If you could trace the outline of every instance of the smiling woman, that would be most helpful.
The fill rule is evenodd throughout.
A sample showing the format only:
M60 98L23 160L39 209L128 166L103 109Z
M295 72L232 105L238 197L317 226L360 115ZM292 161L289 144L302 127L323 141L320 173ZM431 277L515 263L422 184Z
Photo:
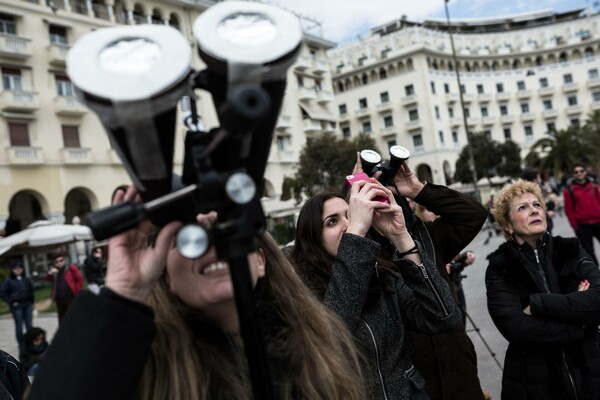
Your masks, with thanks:
M493 213L507 240L493 253L488 256L490 262L486 274L487 301L490 314L500 333L509 341L502 378L502 399L516 400L533 398L556 399L598 398L600 394L600 371L595 367L600 357L600 336L597 329L600 319L600 271L577 240L550 236L546 231L545 209L541 190L536 183L519 180L504 188L498 195Z
M244 357L229 263L218 256L214 246L202 257L191 259L182 256L174 245L176 232L181 226L181 222L171 222L160 230L153 246L148 246L148 234L154 229L148 220L133 229L110 239L106 284L98 296L86 291L75 301L69 315L58 331L37 375L30 399L58 398L63 399L248 399L252 398L248 365ZM302 282L272 238L266 234L256 236L256 250L248 255L248 262L257 300L256 306L266 347L275 399L364 399L362 375L353 341L341 320L319 303ZM137 199L136 189L132 187L125 193L119 190L115 196L115 203ZM216 222L217 214L198 214L197 221L207 226Z

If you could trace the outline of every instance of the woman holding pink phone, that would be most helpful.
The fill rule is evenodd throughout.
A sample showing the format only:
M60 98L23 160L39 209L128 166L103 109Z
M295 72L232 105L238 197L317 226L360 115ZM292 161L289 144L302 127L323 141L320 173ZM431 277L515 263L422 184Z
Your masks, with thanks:
M331 309L343 318L363 353L365 362L364 368L368 386L369 399L428 399L424 380L414 367L410 358L405 329L410 329L429 334L453 331L460 326L460 315L449 288L430 259L425 256L419 243L415 242L406 229L403 212L391 192L374 179L358 179L352 184L348 201L339 193L323 192L309 199L302 208L298 221L295 245L291 255L299 273L314 293ZM393 261L378 259L380 245L366 237L371 226L387 237L395 248ZM377 201L384 197L388 202Z

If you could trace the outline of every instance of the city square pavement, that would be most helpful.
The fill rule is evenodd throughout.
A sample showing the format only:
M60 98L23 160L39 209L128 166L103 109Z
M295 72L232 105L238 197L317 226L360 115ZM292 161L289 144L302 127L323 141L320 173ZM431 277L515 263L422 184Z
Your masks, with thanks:
M474 251L476 255L476 262L463 271L467 277L462 281L466 297L468 314L474 323L467 322L467 331L476 349L478 358L479 376L483 388L491 393L493 399L500 399L502 368L507 342L498 332L488 314L486 302L484 277L487 264L486 256L497 248L504 240L502 235L493 235L488 244L484 244L489 231L484 229L467 248ZM8 315L0 318L0 348L18 358L13 319ZM48 314L40 313L34 317L34 325L46 329L50 342L58 327L57 315L53 313ZM554 220L554 229L553 234L568 237L575 236L565 216L557 216ZM600 243L595 242L596 253L600 255ZM479 332L474 329L474 325L478 328Z

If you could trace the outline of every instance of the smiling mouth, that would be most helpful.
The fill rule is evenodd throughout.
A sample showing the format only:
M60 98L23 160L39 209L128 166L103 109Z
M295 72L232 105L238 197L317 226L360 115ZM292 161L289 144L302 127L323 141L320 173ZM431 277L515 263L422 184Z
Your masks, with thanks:
M227 269L228 268L228 264L226 262L222 261L216 261L218 262L211 263L205 266L200 272L203 275L209 274L215 272Z

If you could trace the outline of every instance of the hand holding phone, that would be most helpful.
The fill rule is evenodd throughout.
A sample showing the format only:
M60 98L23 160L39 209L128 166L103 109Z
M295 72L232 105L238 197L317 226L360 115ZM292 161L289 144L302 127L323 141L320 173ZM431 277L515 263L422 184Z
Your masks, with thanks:
M348 185L348 186L352 186L352 184L358 181L362 181L371 182L370 178L369 177L366 173L362 172L358 172L354 174L346 176L346 181ZM371 200L376 201L378 201L384 203L389 204L389 200L385 197L381 196L376 196Z

